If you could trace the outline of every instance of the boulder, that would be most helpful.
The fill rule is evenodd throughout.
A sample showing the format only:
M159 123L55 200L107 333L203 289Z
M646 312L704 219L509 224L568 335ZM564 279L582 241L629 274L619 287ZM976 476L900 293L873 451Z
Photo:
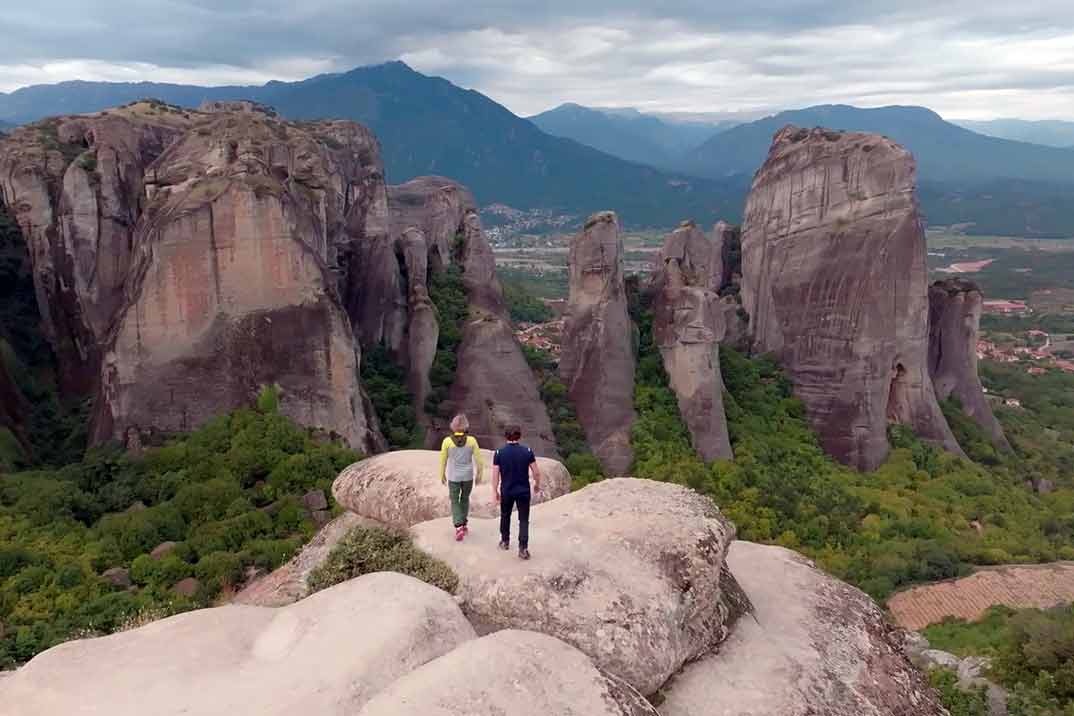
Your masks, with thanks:
M306 509L312 512L322 510L328 509L328 502L323 490L318 489L307 492L302 498L302 502Z
M173 590L180 595L190 598L195 597L201 588L201 584L199 580L191 576L180 581L173 586Z
M121 567L113 567L103 572L101 576L111 584L116 587L121 588L127 588L132 586L129 570Z
M370 699L401 676L476 637L449 594L411 578L391 572L366 575L318 593L292 606L276 609L248 606L230 606L189 612L111 636L65 643L37 656L12 676L0 682L0 715L105 713L115 716L202 714L249 714L291 716L299 713L353 715Z
M910 152L879 135L800 129L789 125L776 134L767 159L755 176L748 199L742 236L743 306L749 315L754 351L774 353L790 376L825 449L840 461L866 471L878 467L888 454L887 430L890 423L907 424L917 435L962 453L939 407L928 370L928 309L926 245L915 192L916 167Z
M659 716L656 710L637 692L613 677L601 672L585 654L557 639L533 632L505 630L464 644L446 655L432 661L401 678L375 697L359 712L359 716L452 716L459 714L470 716L549 716L555 714L583 714L587 716Z
M663 689L662 716L888 716L892 714L947 715L923 676L904 656L898 631L886 622L879 608L867 595L827 575L802 556L783 548L736 541L729 550L728 564L754 605L753 615L740 620L719 651L689 665Z
M178 543L171 541L166 541L156 546L150 553L151 558L159 561L176 549Z
M732 578L723 570L726 548L734 536L734 529L709 499L681 486L630 478L600 481L562 498L532 507L530 548L534 558L522 562L514 553L497 550L498 527L497 520L472 520L470 534L462 545L454 541L449 518L426 522L412 528L416 546L448 564L460 578L457 600L481 633L504 629L525 629L556 637L583 651L601 670L618 676L646 696L653 693L684 664L716 648L743 607Z
M943 400L953 396L959 401L964 412L974 420L989 435L996 446L1005 449L1009 448L1004 432L986 399L978 373L977 342L984 295L975 283L965 278L956 277L934 282L929 289L929 337L928 366L938 399Z
M351 512L393 527L402 528L451 515L447 489L439 480L439 452L428 450L407 450L387 453L363 460L346 468L333 483L333 494L337 502ZM541 492L534 495L534 504L558 498L570 492L571 476L561 462L540 456L537 461L543 477ZM475 486L471 495L471 517L494 517L499 515L499 507L494 503L491 485L492 451L483 450L486 471L481 482Z
M635 328L629 317L624 283L623 250L618 219L614 212L602 212L593 215L586 221L582 232L572 239L569 258L569 300L563 329L560 373L591 447L608 475L617 476L628 473L633 461L630 432L634 421Z
M154 189L139 218L128 288L106 345L93 431L95 441L130 440L133 434L189 431L214 416L254 402L266 385L278 387L280 412L302 424L343 438L356 449L372 453L384 444L358 378L360 351L339 296L335 266L367 234L370 208L359 194L383 181L376 140L367 129L349 121L291 125L264 113L246 112L205 115L146 169L146 185Z
M685 222L666 239L659 266L652 279L654 317L653 322L654 340L660 351L671 388L676 395L680 412L689 430L695 451L706 461L733 458L723 403L724 386L720 368L719 349L725 330L718 289L722 260L713 242L691 222Z
M928 670L938 668L949 669L953 671L957 671L961 663L961 659L957 656L945 651L931 648L921 652L920 659L921 668Z
M354 528L370 521L348 512L328 523L289 561L272 572L253 581L235 596L233 603L257 606L278 607L286 606L306 597L311 593L308 584L309 575L326 560L334 547Z

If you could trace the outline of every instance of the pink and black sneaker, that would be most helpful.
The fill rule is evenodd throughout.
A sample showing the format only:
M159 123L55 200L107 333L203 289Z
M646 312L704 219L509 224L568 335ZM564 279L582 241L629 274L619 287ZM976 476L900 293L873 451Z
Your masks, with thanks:
M466 530L465 526L458 526L455 531L455 537L456 541L460 541L461 542L464 538L466 534Z

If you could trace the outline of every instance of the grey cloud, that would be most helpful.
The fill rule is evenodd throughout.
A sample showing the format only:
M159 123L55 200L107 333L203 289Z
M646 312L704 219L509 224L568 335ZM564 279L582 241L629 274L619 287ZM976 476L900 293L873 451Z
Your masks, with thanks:
M34 82L34 67L73 59L121 66L146 62L188 82L227 75L240 82L274 76L293 78L310 66L332 71L403 56L419 70L442 74L462 85L475 87L523 114L568 100L605 105L638 104L652 109L697 111L801 105L839 98L849 101L891 98L908 103L933 103L976 114L987 113L987 100L972 92L1023 92L1019 104L1042 116L1058 111L1074 117L1074 102L1063 89L1074 69L1074 10L1068 0L1021 0L1017 2L906 0L757 0L747 5L709 0L643 1L470 2L304 0L54 0L46 6L24 3L0 15L0 69L29 65L24 75ZM1034 107L1032 92L1055 90Z

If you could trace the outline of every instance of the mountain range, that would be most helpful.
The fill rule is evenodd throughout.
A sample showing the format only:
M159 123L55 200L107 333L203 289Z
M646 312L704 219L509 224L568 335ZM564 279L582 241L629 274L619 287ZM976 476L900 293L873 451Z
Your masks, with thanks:
M391 62L341 73L322 75L298 82L272 82L259 86L202 87L154 83L69 82L28 87L0 97L0 119L22 123L54 115L93 112L147 97L182 106L195 107L205 100L249 99L273 106L284 117L295 120L338 118L358 120L374 131L381 143L387 179L399 184L420 175L447 175L469 186L482 206L500 202L519 209L551 209L581 216L614 206L631 225L666 226L689 216L706 223L739 215L745 190L744 181L714 181L665 172L604 153L576 141L552 136L478 92L461 88L446 80L418 73L402 62Z
M995 137L1055 147L1074 148L1074 122L1058 120L1041 120L1033 121L1018 119L1005 118L981 121L969 120L952 120L953 123L979 133Z
M643 113L633 108L591 108L571 103L567 103L528 118L543 131L554 136L569 138L612 155L658 167L673 168L680 164L682 155L700 145L720 131L737 125L734 121L709 122L673 120Z
M596 109L568 103L525 120L482 94L421 73L398 61L293 82L270 82L264 85L208 87L153 83L68 82L33 86L0 96L0 121L23 123L55 115L91 112L148 97L191 108L206 100L249 99L273 106L287 119L345 118L370 126L381 142L388 181L398 183L426 174L448 175L470 186L481 206L499 202L520 209L540 209L580 216L611 207L631 226L667 226L689 217L706 224L719 218L739 221L749 183L767 152L776 131L787 124L873 132L890 137L913 152L918 162L922 205L931 224L965 223L977 232L1037 236L1074 236L1074 150L987 136L945 120L927 108L896 106L865 109L842 105L827 105L789 111L732 126L734 120L696 121L649 115L630 108Z

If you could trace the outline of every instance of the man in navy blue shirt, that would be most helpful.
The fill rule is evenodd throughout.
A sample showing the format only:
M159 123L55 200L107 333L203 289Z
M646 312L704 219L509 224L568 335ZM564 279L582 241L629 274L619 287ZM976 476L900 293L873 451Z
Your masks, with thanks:
M506 445L496 451L493 462L493 486L495 497L501 508L500 530L501 536L500 549L508 550L510 546L510 525L513 508L517 505L519 518L519 558L529 560L528 541L529 517L531 498L530 475L533 479L533 490L539 493L542 477L533 452L530 448L519 443L521 436L521 427L512 424L505 431Z

